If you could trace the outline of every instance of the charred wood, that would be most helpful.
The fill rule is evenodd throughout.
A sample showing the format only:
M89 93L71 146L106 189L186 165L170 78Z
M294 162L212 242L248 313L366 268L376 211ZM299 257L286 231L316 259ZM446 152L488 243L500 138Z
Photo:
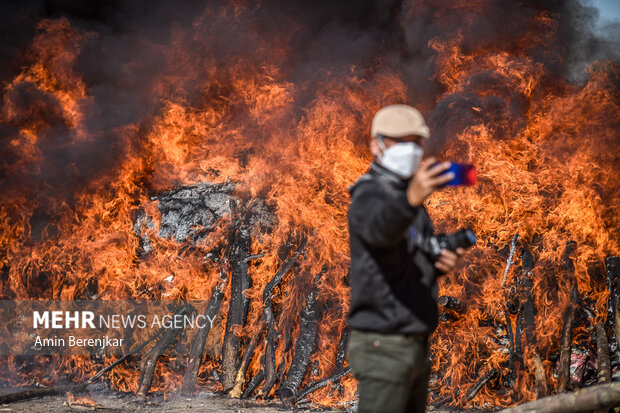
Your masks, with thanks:
M162 327L146 341L133 349L117 360L104 368L84 383L50 387L51 388L32 389L0 396L0 404L5 403L11 403L17 401L24 400L32 398L58 394L69 392L76 393L82 390L102 376L104 374L123 362L131 356L136 354L145 348L149 344L161 335L166 329ZM176 313L176 314L180 313L183 307Z
M162 327L146 341L133 349L118 359L114 362L107 366L85 382L83 385L85 387L94 382L104 374L123 362L131 356L140 352L149 344L159 337L166 329L165 327ZM182 314L186 309L185 305L175 312L175 314ZM79 392L79 388L74 390Z
M282 357L281 361L277 368L277 376L279 381L281 382L284 380L286 373L287 361L287 357ZM284 336L283 340L284 344L283 349L284 347L283 353L285 354L289 353L289 352L292 347L292 337L288 330L284 332Z
M339 343L338 348L336 355L336 370L341 369L344 365L346 359L347 353L350 334L350 328L347 324L343 329Z
M202 359L207 338L210 331L211 324L209 324L203 328L199 329L194 338L191 351L183 381L182 389L182 393L186 395L192 395L195 390L199 369ZM215 287L208 305L204 312L205 319L209 320L213 320L219 311L224 294L227 280L223 278Z
M432 405L435 408L444 406L449 403L454 401L454 397L450 396L451 395L447 395L433 400ZM458 390L457 393L458 395Z
M543 398L511 408L501 410L499 413L576 413L587 412L600 409L606 409L620 405L620 382L601 384L580 389L574 392L560 394Z
M514 344L513 351L513 368L517 371L517 363L523 363L523 348L522 339L524 332L524 310L525 306L524 291L524 284L534 266L534 259L527 249L523 249L521 254L522 270L522 275L516 279L512 286L507 291L506 296L507 302L505 310L508 319L510 314L516 314L516 320L515 327L513 331L513 340Z
M282 340L283 344L283 354L288 354L292 347L292 339L293 339L290 328L283 331L283 336ZM277 368L277 379L281 382L283 381L286 375L287 359L286 357L282 357L280 363Z
M610 256L605 259L607 277L609 290L608 311L608 315L606 325L613 330L614 334L619 345L620 345L620 315L618 311L618 307L620 304L620 285L618 285L618 280L620 277L620 258L614 256Z
M313 288L307 297L305 307L301 316L301 324L299 336L296 342L294 356L287 376L278 392L280 399L288 399L292 397L297 393L305 375L310 362L310 358L316 346L318 330L318 321L320 317L320 313L318 305L318 283L324 272L320 272L315 278Z
M526 249L524 249L522 261L523 265L524 289L523 316L523 324L526 341L531 353L532 360L534 364L534 372L537 390L537 397L543 397L549 394L547 377L539 353L535 330L536 330L534 317L535 313L535 304L532 294L533 282L530 276L534 265L534 261L530 252Z
M260 253L248 256L245 259L246 262L249 262L263 257L267 254L263 252L264 253Z
M534 267L534 258L530 251L526 248L522 248L522 258L521 256L522 263L522 274L523 276L531 274L530 273Z
M512 372L514 364L515 354L515 336L513 332L511 319L509 310L508 306L511 301L508 296L510 294L506 293L506 299L507 305L504 309L504 314L506 322L506 326L507 336L509 343L509 356L508 369ZM506 282L507 275L510 269L514 262L514 256L516 252L517 243L520 235L516 233L513 238L508 258L507 259L503 277L502 282L502 287L504 287Z
M438 303L442 308L451 310L456 313L461 314L465 312L465 308L461 301L458 298L450 296L444 296L446 295L438 297Z
M491 370L479 379L476 383L466 394L465 400L468 401L472 400L486 384L496 376L498 372L494 367Z
M25 400L35 398L67 393L68 392L77 393L83 390L87 385L87 383L82 383L80 384L75 384L55 386L46 388L40 388L21 391L0 396L0 404L7 404Z
M164 327L162 327L146 341L140 345L130 351L124 355L114 362L107 366L85 382L86 386L92 383L99 378L104 374L123 362L131 356L139 352L163 333L167 329ZM183 307L176 312L179 313L183 310Z
M336 354L335 371L343 370L347 354L350 335L350 328L347 323L343 329ZM334 385L338 391L341 396L344 394L344 388L340 384L340 378L334 380Z
M443 322L449 322L458 320L461 314L465 313L465 308L459 299L455 297L449 296L440 296L438 299L438 303L439 307L443 310L439 314L439 320Z
M319 381L313 383L300 390L294 397L296 403L303 403L305 397L321 388L327 386L328 384L337 382L351 372L351 367L344 368L338 369L336 373L329 377Z
M291 329L285 329L282 333L283 337L282 340L283 354L288 354L292 347L292 340ZM286 373L287 361L287 357L282 357L281 361L277 368L277 380L283 381ZM301 241L302 245L306 243L307 238L304 236ZM284 313L280 313L280 317L284 317ZM276 324L281 325L281 322Z
M570 379L570 366L571 350L572 328L575 314L572 300L565 314L561 342L560 355L558 373L558 392L562 392L567 389Z
M508 367L511 371L513 368L515 352L515 343L510 314L508 309L504 308L504 314L506 322L506 326L507 336L509 343L509 356Z
M265 396L269 395L278 378L275 363L275 356L277 332L274 327L268 331L266 340L265 351L263 355L262 362L264 369L265 380L259 393Z
M234 398L240 398L242 394L242 388L245 382L245 375L249 366L251 360L254 354L255 349L262 338L264 334L263 324L262 317L258 324L258 331L252 338L246 349L238 371L235 379L235 383L233 389L229 393L230 396Z
M217 221L230 212L231 205L239 199L232 195L236 185L228 182L221 184L203 183L187 186L182 186L166 192L161 193L151 198L152 202L156 200L160 214L159 231L156 236L167 239L173 238L179 242L187 242L189 246L202 242L206 237L217 225ZM153 217L147 216L144 209L140 208L133 216L134 230L140 241L139 256L145 256L153 250L152 240L148 238L148 230L154 228Z
M503 276L502 281L502 287L505 285L507 277L509 270L513 263L515 252L516 254L516 248L519 237L519 233L516 233L513 238L508 258L507 259L506 265Z
M249 381L241 397L245 399L246 398L250 397L252 394L258 387L263 381L265 377L264 371L262 369L260 372Z
M273 296L273 292L276 287L280 284L283 278L291 269L295 263L299 256L303 254L307 243L307 238L304 237L301 241L299 246L291 256L282 266L276 273L274 276L265 287L263 291L263 300L264 304L267 300L272 300Z
M238 369L240 346L240 338L234 332L239 328L244 326L246 321L249 307L249 300L244 294L244 290L251 288L251 280L248 273L248 264L245 260L251 245L251 240L249 231L244 224L240 224L234 231L230 241L229 256L228 260L231 264L231 289L228 312L222 349L222 374L221 381L224 391L230 390L234 385L236 373Z
M612 381L611 370L611 366L608 341L604 326L601 324L596 324L594 327L595 332L597 356L598 380L598 384L608 383Z
M560 354L558 374L558 392L566 391L570 381L570 369L572 330L575 317L575 312L578 302L578 292L574 274L575 268L571 256L576 247L575 241L567 241L565 249L562 259L561 270L564 279L570 287L570 301L563 318L564 323L561 340Z
M149 352L145 356L140 363L140 367L141 373L138 388L136 395L145 397L151 386L153 379L155 368L158 360L168 346L173 343L177 336L182 330L182 328L168 328L164 333L161 338ZM195 311L191 305L186 304L175 314L186 315Z
M523 306L519 305L518 309L514 337L514 361L521 362L523 358L523 355L521 341L523 330Z
M277 380L276 363L276 356L275 358L277 331L275 325L273 306L273 293L275 288L281 283L283 278L292 268L296 262L299 256L303 254L308 239L304 237L296 250L277 272L265 287L263 291L263 317L265 321L266 335L266 340L265 349L262 360L265 377L261 393L267 396Z
M439 321L442 322L453 322L457 320L458 320L458 318L454 313L446 312L440 312L438 316Z

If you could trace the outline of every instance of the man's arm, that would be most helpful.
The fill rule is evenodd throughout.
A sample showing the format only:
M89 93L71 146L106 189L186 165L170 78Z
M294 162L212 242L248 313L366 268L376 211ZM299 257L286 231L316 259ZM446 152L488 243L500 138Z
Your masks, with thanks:
M391 198L386 195L372 182L364 183L355 191L349 213L350 231L354 231L365 241L371 245L379 247L388 247L396 244L402 238L425 199L437 189L454 178L454 173L441 174L451 167L449 162L438 163L436 159L431 157L422 165L413 177L407 189L406 194L400 195L395 198Z
M401 240L419 210L419 207L412 207L407 200L405 192L395 198L387 196L374 182L370 181L361 184L355 191L349 211L349 219L350 231L355 233L367 243L376 247L388 247L396 244Z

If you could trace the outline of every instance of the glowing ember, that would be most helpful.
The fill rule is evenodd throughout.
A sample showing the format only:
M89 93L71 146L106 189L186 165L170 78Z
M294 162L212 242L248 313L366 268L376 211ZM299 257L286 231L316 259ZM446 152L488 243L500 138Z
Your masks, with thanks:
M96 403L90 394L88 394L81 396L74 396L70 391L67 395L67 402L69 406L78 406L95 407Z

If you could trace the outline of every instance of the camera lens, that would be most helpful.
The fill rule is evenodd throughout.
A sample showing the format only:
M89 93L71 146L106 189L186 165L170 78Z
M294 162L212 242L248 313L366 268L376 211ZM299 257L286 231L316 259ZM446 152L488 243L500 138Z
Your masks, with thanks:
M468 228L464 228L452 234L440 234L436 236L440 249L447 249L455 252L457 248L464 248L466 249L471 247L475 244L477 240L472 230Z
M460 230L454 234L458 239L458 247L467 248L471 247L476 244L477 240L475 235L471 229L467 228Z

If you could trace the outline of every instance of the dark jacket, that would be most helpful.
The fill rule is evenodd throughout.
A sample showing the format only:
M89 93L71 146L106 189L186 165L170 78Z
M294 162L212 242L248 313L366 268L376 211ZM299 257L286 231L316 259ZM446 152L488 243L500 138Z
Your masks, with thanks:
M369 172L360 178L350 189L352 200L348 213L351 259L350 283L351 287L351 301L348 323L355 329L393 334L430 333L436 328L438 320L436 279L440 272L435 269L433 260L424 252L413 245L412 232L424 237L433 235L433 224L424 207L411 207L407 200L406 191L408 183L374 162Z

